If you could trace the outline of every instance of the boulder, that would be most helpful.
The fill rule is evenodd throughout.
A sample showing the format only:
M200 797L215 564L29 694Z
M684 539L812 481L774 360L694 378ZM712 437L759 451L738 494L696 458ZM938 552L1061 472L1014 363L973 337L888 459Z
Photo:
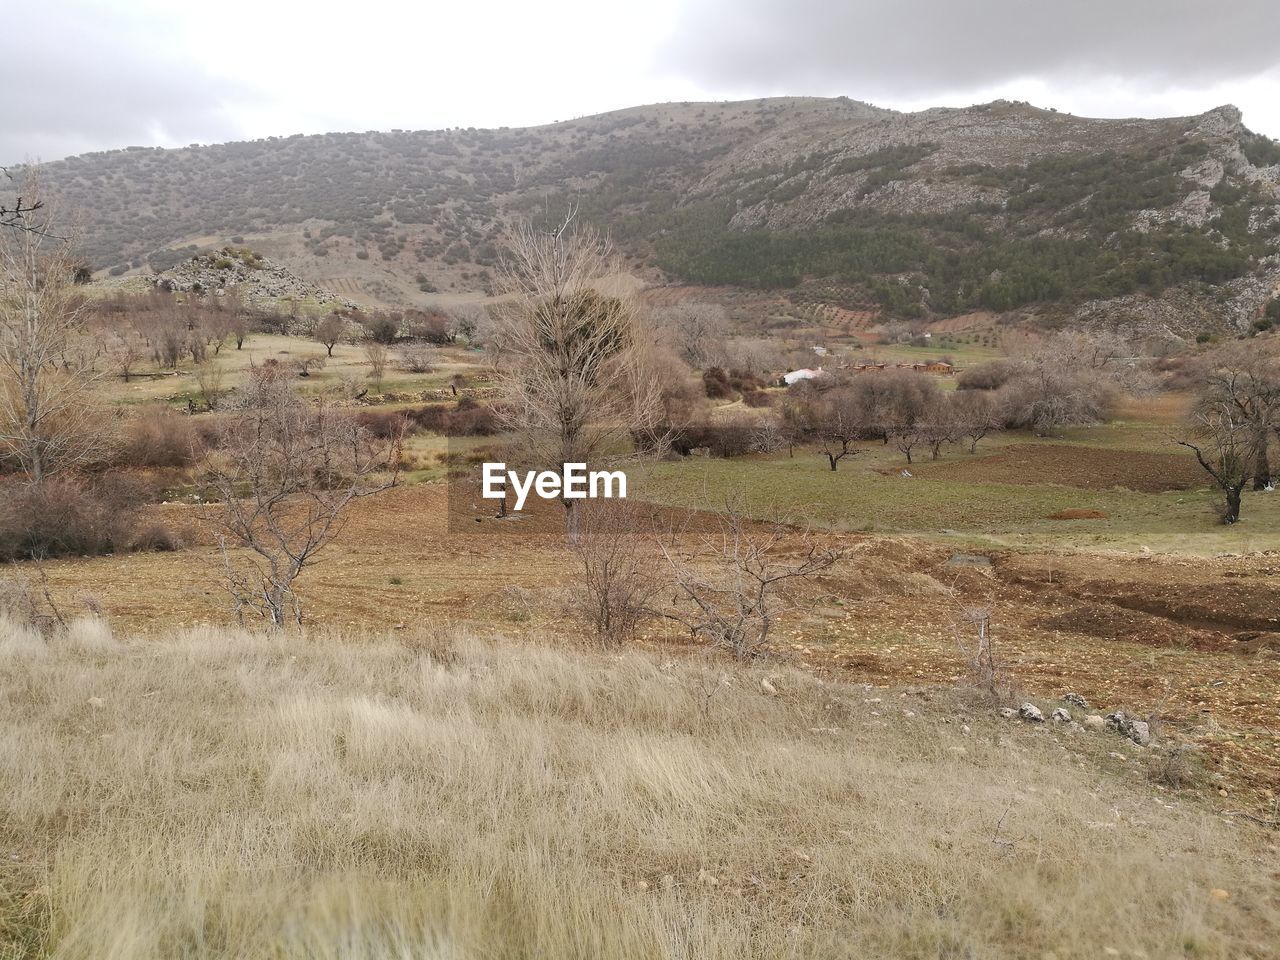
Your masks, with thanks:
M1045 719L1040 709L1030 702L1024 702L1020 707L1017 714L1025 721L1036 723L1043 723Z
M1091 714L1085 716L1082 722L1085 729L1093 731L1103 731L1106 727L1106 723L1103 717L1098 714Z
M1079 694L1072 692L1064 695L1061 700L1082 709L1086 709L1088 706L1087 701Z
M1055 722L1062 723L1072 723L1072 716L1069 711L1059 706L1052 711L1050 719Z

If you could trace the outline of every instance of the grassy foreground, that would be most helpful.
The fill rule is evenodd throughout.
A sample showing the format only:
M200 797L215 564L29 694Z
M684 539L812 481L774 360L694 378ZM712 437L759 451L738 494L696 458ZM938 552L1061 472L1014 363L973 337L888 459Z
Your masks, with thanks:
M990 706L945 693L907 696L713 659L588 651L411 631L360 639L320 633L268 636L206 628L119 641L102 621L86 620L46 641L25 627L0 622L0 958L572 958L1269 956L1280 930L1274 873L1261 838L1130 775L1105 758L1116 742L997 719Z

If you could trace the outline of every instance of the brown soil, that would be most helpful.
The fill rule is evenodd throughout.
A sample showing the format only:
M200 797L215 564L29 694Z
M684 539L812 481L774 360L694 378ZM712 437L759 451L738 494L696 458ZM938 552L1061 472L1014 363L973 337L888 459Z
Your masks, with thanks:
M824 674L891 687L965 684L970 680L960 647L969 634L961 608L988 607L997 656L1024 695L1044 701L1073 690L1101 711L1124 709L1159 718L1161 727L1202 745L1209 769L1223 777L1233 809L1245 801L1236 791L1261 799L1280 782L1280 555L1205 559L1074 554L991 552L992 566L949 566L952 549L907 537L832 535L823 539L850 552L838 568L809 587L809 605L779 619L774 653ZM546 636L556 643L585 639L584 626L569 603L577 562L564 544L561 508L553 504L529 520L494 521L489 505L473 510L456 503L452 526L443 484L399 488L356 504L342 538L300 582L305 609L314 621L340 628L392 629L422 623L457 623L482 633ZM148 632L171 624L229 620L218 551L207 532L184 552L54 561L44 565L54 594L70 609L77 594L92 593L123 632ZM689 644L688 632L668 621L654 621L641 643L675 647ZM202 529L209 509L166 507L169 518Z
M955 459L930 466L926 475L932 479L979 483L1054 484L1092 490L1123 488L1141 492L1194 489L1205 486L1205 474L1193 458L1172 453L1154 453L1048 443L1013 445L988 455Z

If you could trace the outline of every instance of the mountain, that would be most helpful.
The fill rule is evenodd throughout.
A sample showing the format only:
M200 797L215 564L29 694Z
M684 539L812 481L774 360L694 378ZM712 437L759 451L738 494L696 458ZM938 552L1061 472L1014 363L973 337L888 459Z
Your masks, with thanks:
M62 199L82 212L85 254L95 267L115 274L169 267L193 253L228 243L247 245L351 300L385 304L439 302L484 293L509 222L556 215L576 203L582 218L605 226L628 257L630 269L647 280L762 290L787 302L819 302L907 319L948 317L977 310L1062 318L1155 322L1185 336L1200 330L1247 329L1280 287L1280 145L1248 131L1230 105L1193 117L1146 120L1086 119L1012 102L904 114L841 98L780 98L742 102L662 104L525 129L366 132L293 137L177 149L136 148L89 154L45 165L45 179Z

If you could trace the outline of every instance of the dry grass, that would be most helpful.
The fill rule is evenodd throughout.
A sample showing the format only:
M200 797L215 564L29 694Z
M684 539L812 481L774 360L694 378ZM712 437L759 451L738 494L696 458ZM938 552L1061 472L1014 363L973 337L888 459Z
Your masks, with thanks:
M12 624L0 624L0 957L78 958L625 958L1101 956L1106 946L1133 956L1263 957L1277 942L1276 888L1250 834L1187 803L1156 802L1151 786L1104 772L1084 741L997 720L955 698L936 698L904 718L901 701L784 670L771 673L772 694L761 689L762 672L714 660L619 656L452 636L259 635L201 627L147 640L116 640L101 622L81 621L50 641Z

